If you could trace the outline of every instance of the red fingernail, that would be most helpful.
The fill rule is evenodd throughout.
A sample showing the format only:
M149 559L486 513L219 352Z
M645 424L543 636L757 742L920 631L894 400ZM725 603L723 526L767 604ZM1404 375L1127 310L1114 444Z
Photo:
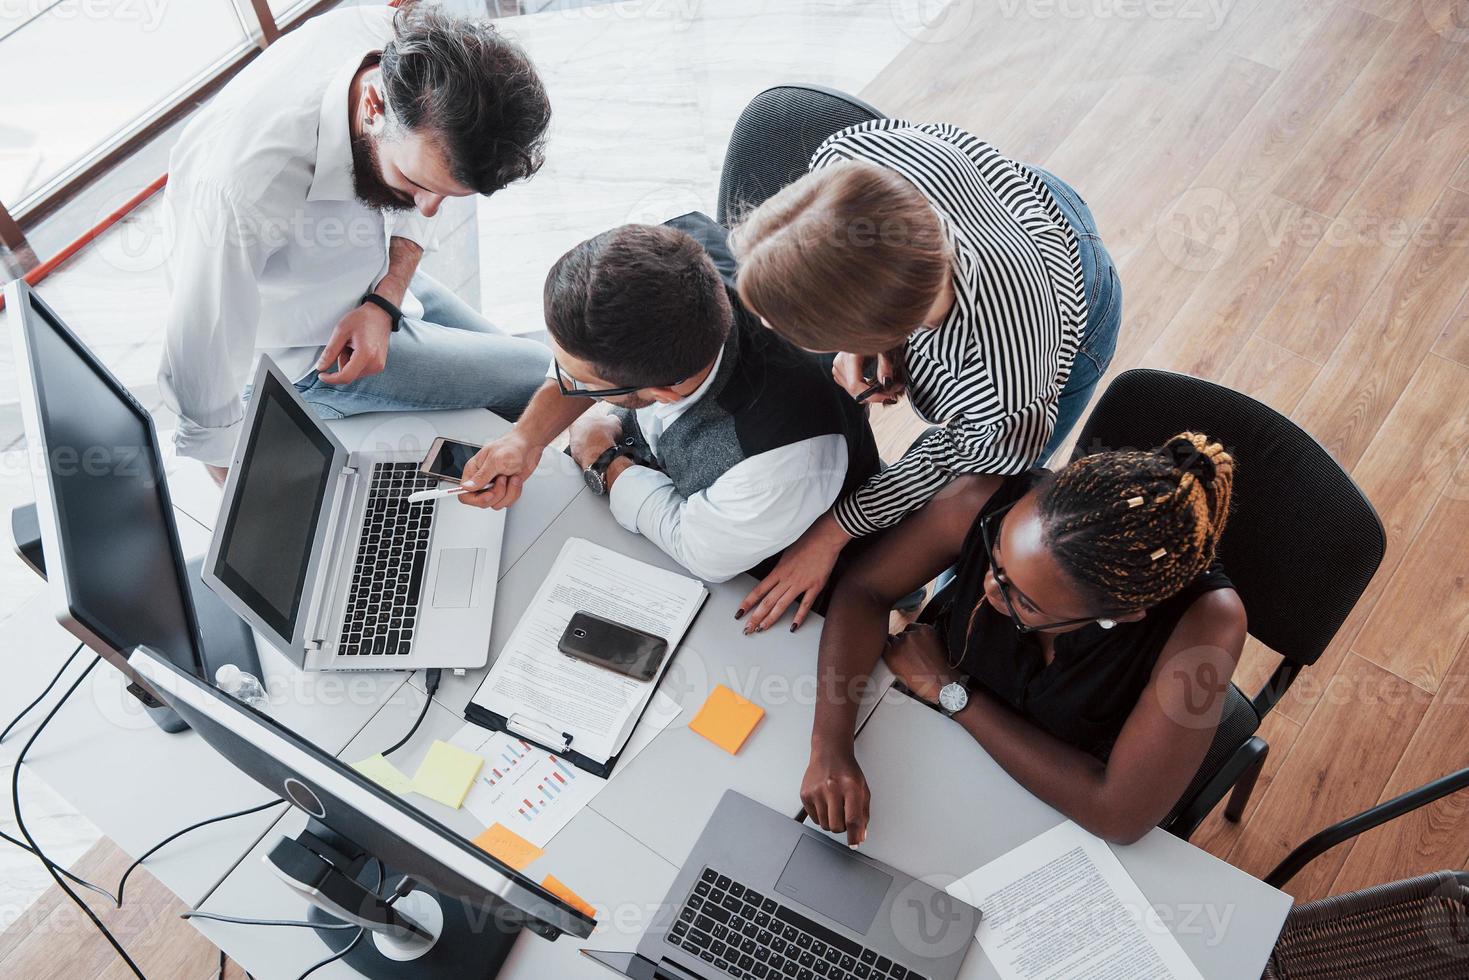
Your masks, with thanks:
M746 613L746 609L742 607L737 610L737 611L734 617L737 620L741 620Z
M795 633L800 624L797 622L793 622L790 628L790 632Z

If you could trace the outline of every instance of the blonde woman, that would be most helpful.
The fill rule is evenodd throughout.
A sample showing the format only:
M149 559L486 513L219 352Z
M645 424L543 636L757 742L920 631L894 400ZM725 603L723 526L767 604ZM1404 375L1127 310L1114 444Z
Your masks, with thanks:
M834 353L833 376L852 395L892 402L906 394L916 414L934 425L899 459L839 501L797 541L739 607L746 634L767 629L795 604L794 631L826 585L838 556L851 541L891 527L932 499L959 474L1021 474L1048 457L1075 425L1113 354L1121 315L1121 289L1115 267L1100 239L1090 210L1073 189L1049 173L1006 158L975 136L953 126L882 119L841 130L813 155L810 172L749 213L731 238L739 263L738 290L743 303L780 335L813 352Z

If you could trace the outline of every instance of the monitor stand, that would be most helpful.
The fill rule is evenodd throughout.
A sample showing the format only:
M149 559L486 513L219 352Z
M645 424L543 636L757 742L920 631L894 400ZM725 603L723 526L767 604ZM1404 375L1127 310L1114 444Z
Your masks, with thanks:
M203 557L186 564L186 572L201 636L205 676L212 683L219 666L231 663L264 681L253 633L249 626L202 582ZM46 578L45 560L42 549L39 525L34 503L13 508L11 516L12 533L17 555L42 578ZM129 690L143 705L149 716L159 728L168 733L181 733L189 727L172 709L130 686Z
M421 879L412 879L411 889L389 906L386 900L405 879L320 822L311 819L305 831L293 839L281 839L268 858L279 874L313 901L306 920L319 924L317 933L331 953L352 947L340 961L372 980L457 980L464 977L491 980L498 975L522 929L522 915L506 903L475 905L438 892ZM354 944L358 928L337 928L346 921L314 903L324 898L330 906L334 895L340 907L358 911L351 925L372 924ZM382 920L404 915L433 937L405 936Z

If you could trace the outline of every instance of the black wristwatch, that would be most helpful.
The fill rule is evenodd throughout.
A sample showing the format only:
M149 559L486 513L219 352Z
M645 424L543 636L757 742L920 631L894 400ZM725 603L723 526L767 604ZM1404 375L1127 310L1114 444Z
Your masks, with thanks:
M369 292L361 299L361 304L371 304L381 309L391 317L391 332L399 332L403 316L401 309L386 299L374 292Z
M624 436L606 450L589 466L584 469L584 479L587 486L594 494L601 496L607 493L606 473L611 464L618 456L627 455L637 461L637 456L632 452L636 441L632 436Z

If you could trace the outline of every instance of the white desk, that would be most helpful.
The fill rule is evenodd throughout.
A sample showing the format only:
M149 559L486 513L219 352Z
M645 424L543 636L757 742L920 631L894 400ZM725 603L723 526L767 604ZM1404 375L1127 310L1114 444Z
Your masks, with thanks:
M942 888L1061 822L1064 816L1030 794L1006 774L959 725L894 689L885 697L857 739L857 755L872 792L870 832L862 851ZM1206 980L1240 980L1259 977L1292 902L1289 896L1155 827L1137 844L1112 849ZM997 980L999 974L975 944L966 959L960 980Z
M559 834L529 872L538 879L551 872L599 907L600 928L591 941L521 939L503 975L508 978L597 978L608 974L578 954L579 948L632 949L724 789L734 788L792 816L799 812L798 786L807 761L820 622L744 638L732 615L750 583L743 579L713 587L663 686L685 711ZM885 671L864 705L859 753L874 791L873 825L866 851L911 873L957 877L1055 824L1061 817L1011 782L958 727L896 695L881 698L892 678ZM186 823L262 801L263 791L218 759L194 735L164 736L144 720L118 721L122 697L113 672L99 669L94 693L68 706L29 763L111 837L134 854ZM1157 832L1120 856L1168 922L1208 901L1227 925L1222 937L1208 931L1182 941L1208 978L1258 975L1290 900L1182 842ZM498 652L568 537L584 537L662 567L678 567L648 542L619 528L602 500L583 492L579 473L557 453L551 453L508 517L491 650ZM149 862L149 869L186 901L223 914L291 918L305 915L305 905L267 871L261 859L280 833L296 833L302 816L272 811L188 836ZM411 725L424 696L417 675L304 675L264 648L268 678L281 677L292 697L272 711L313 741L351 763L392 743ZM482 441L504 430L506 424L484 411L353 418L333 425L349 448L426 448L435 434ZM199 922L204 933L261 980L294 976L326 953L313 933ZM714 683L723 683L762 705L768 712L738 757L728 756L686 728ZM393 760L411 773L433 739L451 736L484 671L445 678L423 727ZM198 521L180 523L190 551L202 550L202 527L212 524L220 493L190 463L170 479L177 507ZM413 797L429 814L470 837L482 829L472 815ZM54 624L46 639L45 671L71 646ZM995 976L977 948L966 964L966 978Z
M681 704L683 713L591 802L592 807L666 860L681 865L723 792L730 787L793 817L800 813L799 784L805 769L814 708L817 649L821 623L818 616L794 635L784 628L746 638L732 616L752 583L745 576L710 587L711 595L678 650L660 688ZM568 538L585 538L648 563L677 571L681 568L648 541L621 528L610 515L606 501L586 492L577 497L501 581L490 650L497 655ZM686 728L714 685L722 683L765 708L766 714L736 758ZM435 698L461 713L484 676L480 670L459 678L446 678ZM892 678L884 667L875 680L860 717L865 719Z

